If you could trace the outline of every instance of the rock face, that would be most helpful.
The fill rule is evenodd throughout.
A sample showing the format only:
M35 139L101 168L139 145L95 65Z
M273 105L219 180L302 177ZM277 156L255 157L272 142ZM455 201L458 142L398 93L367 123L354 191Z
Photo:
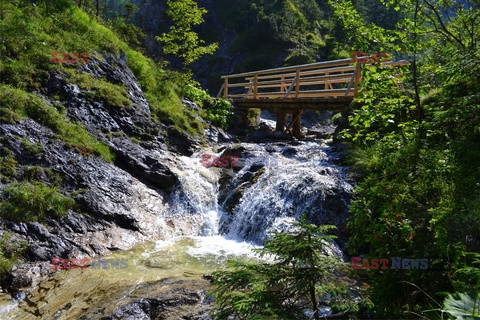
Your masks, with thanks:
M175 319L196 320L209 320L213 319L210 315L213 305L211 299L206 298L206 289L208 286L208 281L196 280L185 280L165 279L155 283L145 285L132 292L131 296L138 296L142 298L120 306L112 315L101 318L107 320L123 319L124 320L139 320L143 319L147 320L154 319L171 320ZM90 319L87 315L84 320Z
M170 195L180 188L178 176L171 170L175 165L175 154L189 155L199 148L200 142L170 127L154 122L146 99L134 75L124 63L112 64L105 62L93 62L80 66L80 71L116 84L123 84L127 90L131 105L124 108L115 107L100 99L92 99L75 84L67 83L65 74L50 72L48 81L41 90L47 103L53 103L49 97L53 97L65 107L68 118L82 124L88 132L109 146L115 155L115 163L108 163L99 158L82 154L81 150L68 147L48 128L26 117L15 125L0 123L0 148L9 149L18 162L16 180L22 180L33 168L41 181L50 182L47 172L52 172L60 177L59 191L75 199L76 205L59 221L52 219L42 223L16 223L4 220L0 221L0 233L6 231L12 234L13 239L25 241L28 246L28 257L31 262L48 263L52 257L79 258L107 253L112 250L127 249L141 241L168 238L178 233L169 222ZM24 285L35 284L37 277L48 273L48 268L35 272L27 266L11 276L11 288L14 292ZM30 154L23 141L42 146L42 151L35 155ZM0 182L0 191L3 186Z

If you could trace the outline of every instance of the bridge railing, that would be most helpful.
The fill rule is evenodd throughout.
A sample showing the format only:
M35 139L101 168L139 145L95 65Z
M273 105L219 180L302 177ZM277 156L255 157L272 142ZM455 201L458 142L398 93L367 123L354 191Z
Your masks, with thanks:
M358 90L358 85L361 79L361 73L362 63L356 63L351 58L338 60L330 61L287 67L263 70L222 76L224 82L217 96L222 96L226 99L264 99L287 98L322 98L351 97L355 96ZM383 62L396 65L408 63L405 61L399 62Z

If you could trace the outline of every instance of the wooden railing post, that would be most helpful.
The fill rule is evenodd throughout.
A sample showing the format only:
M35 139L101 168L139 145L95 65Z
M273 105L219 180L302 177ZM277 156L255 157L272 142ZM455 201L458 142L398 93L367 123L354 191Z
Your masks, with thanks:
M296 70L296 92L295 97L297 98L299 97L300 85L300 70L298 67Z
M357 62L355 73L354 86L354 96L355 98L358 94L359 86L361 80L362 74L362 69L361 65L363 65L359 62Z
M216 98L220 98L220 97L224 90L225 84L222 84L222 85L216 96Z
M224 81L224 98L227 99L228 99L228 78L225 78Z
M254 77L254 84L253 88L254 92L254 99L257 99L258 97L258 74L255 74Z
M329 81L328 83L325 83L325 90L332 89L333 89L332 85ZM327 72L326 71L325 76L329 76L329 72Z

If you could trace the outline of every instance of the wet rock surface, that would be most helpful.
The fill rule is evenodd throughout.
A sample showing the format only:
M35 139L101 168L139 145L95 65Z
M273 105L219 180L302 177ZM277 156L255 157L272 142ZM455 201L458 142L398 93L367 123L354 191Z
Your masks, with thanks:
M206 297L207 289L209 285L208 281L204 280L191 280L165 279L156 283L143 285L129 295L133 301L118 307L116 311L111 315L102 318L102 320L111 320L120 319L129 320L152 319L172 320L176 319L195 320L209 320L213 319L210 315L213 305L212 300ZM94 319L87 316L82 319Z

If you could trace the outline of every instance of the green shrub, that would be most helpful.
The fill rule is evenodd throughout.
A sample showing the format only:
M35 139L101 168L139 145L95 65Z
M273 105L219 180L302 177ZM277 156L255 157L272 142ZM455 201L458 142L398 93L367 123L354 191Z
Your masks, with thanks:
M50 168L44 168L40 166L28 166L25 167L21 176L21 179L26 182L40 182L44 179L54 186L60 186L62 182L62 177L60 173L56 172Z
M11 269L15 265L22 260L24 253L26 249L26 245L24 242L14 241L10 241L11 235L8 233L3 233L0 237L0 283L4 283L6 276Z
M31 143L28 139L24 138L23 140L22 138L22 146L24 149L29 155L37 157L41 155L41 154L44 150L43 146L41 144L34 142L35 143Z
M0 216L8 220L20 222L35 221L43 221L48 218L60 218L75 204L74 200L59 193L56 187L51 187L43 183L15 183L5 188L4 193L4 198L0 203Z
M342 279L347 270L347 265L335 256L324 256L323 251L325 246L336 237L327 233L336 227L327 225L321 226L310 224L305 215L300 221L292 224L293 228L286 232L271 232L270 237L265 240L264 247L254 250L260 258L274 258L271 263L231 261L227 270L216 271L212 275L213 283L216 287L210 294L214 299L216 304L214 312L215 319L283 319L320 319L318 312L319 301L324 304L326 300L332 309L341 311L348 310L354 312L358 311L358 306L349 295L346 284ZM304 312L308 308L317 314L313 317L309 317Z
M191 84L188 84L182 88L182 96L187 99L197 104L202 107L209 104L213 101L212 97L204 90L200 89L195 86Z
M17 172L16 168L17 164L17 161L12 151L4 147L0 149L0 178L1 182L5 183L9 181L9 179L10 179L16 176Z
M13 124L17 123L21 118L20 116L11 110L6 108L0 108L0 123Z
M127 22L125 18L122 17L111 20L110 19L107 23L110 29L112 29L119 37L123 41L133 48L137 50L142 50L142 44L145 38L145 35L142 30L133 24Z
M210 121L216 126L225 129L232 123L233 117L233 113L231 110L231 105L229 101L222 99L216 99L212 104L208 106L206 110L207 118Z
M87 95L92 98L99 98L103 100L111 106L120 108L129 106L131 104L128 95L126 88L124 84L113 84L102 79L96 78L89 74L84 73L80 74L70 69L66 70L69 77L69 82L76 84L82 89L85 90Z
M251 108L250 110L249 108L247 115L247 119L248 119L250 124L252 124L256 123L257 120L261 113L261 110L259 109Z

